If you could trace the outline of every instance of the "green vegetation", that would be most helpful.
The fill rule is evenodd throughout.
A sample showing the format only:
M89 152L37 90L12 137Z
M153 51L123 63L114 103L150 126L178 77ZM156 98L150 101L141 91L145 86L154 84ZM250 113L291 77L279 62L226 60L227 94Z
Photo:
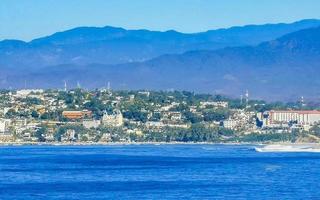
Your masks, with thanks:
M251 134L246 135L236 138L235 137L235 141L240 142L259 142L263 143L268 142L295 142L297 138L297 134L287 133L271 133L263 134L253 133Z

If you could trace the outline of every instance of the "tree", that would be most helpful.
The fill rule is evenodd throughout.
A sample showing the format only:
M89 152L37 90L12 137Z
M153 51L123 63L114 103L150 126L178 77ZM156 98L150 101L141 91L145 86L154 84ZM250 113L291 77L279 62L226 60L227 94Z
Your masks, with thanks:
M37 113L34 109L31 113L31 116L34 118L38 118L39 116L38 111Z
M215 110L211 110L204 113L204 121L221 121L227 119L229 116L229 111L226 109L217 109Z
M33 105L40 105L42 102L42 100L38 98L28 97L24 100L28 106Z
M146 112L141 111L141 108L142 106L138 104L133 104L128 106L126 111L123 112L123 116L128 119L131 119L137 121L146 122L148 119L148 113Z
M202 117L191 112L188 111L184 113L184 115L186 119L187 122L196 123L201 122L203 120Z
M6 112L5 117L8 118L12 118L16 116L17 114L17 113L14 109L10 109Z
M58 128L54 135L54 136L55 141L61 142L61 139L64 134L65 134L66 130L66 128L62 126Z
M41 128L36 131L34 136L37 138L38 142L45 142L45 136L47 132L47 128L44 126L41 127Z
M39 117L43 120L47 120L51 117L50 116L48 112L46 112L44 113Z

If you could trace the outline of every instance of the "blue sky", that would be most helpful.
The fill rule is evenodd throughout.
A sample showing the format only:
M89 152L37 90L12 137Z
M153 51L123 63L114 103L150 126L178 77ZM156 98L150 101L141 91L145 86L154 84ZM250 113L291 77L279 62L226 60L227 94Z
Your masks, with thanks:
M16 39L29 40L56 32L79 26L104 26L108 25L133 29L167 30L172 29L183 32L198 32L212 29L228 27L238 25L289 22L310 18L320 18L320 0L0 0L0 40L5 39Z

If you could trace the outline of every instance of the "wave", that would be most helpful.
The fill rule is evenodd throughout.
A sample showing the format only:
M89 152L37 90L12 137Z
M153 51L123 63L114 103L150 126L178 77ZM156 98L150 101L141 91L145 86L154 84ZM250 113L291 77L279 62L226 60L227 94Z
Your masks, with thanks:
M255 147L255 150L258 152L311 152L320 153L320 146L310 145L266 145L262 147Z

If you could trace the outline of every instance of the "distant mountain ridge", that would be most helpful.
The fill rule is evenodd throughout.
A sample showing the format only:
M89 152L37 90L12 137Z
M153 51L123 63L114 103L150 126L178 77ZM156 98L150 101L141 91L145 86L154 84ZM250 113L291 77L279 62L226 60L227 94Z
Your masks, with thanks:
M24 68L34 68L53 65L68 64L89 64L93 63L106 64L116 64L132 62L139 62L148 60L164 54L178 54L194 50L214 50L227 47L250 45L256 45L263 42L272 40L289 33L302 29L320 26L320 20L311 19L309 20L304 20L289 24L279 24L251 25L240 27L233 27L226 29L211 30L206 32L187 34L174 31L164 31L166 32L143 30L129 30L107 26L102 28L92 27L81 27L53 34L49 36L36 39L30 42L26 42L15 40L6 40L0 42L0 65L5 67Z
M152 59L140 62L131 62L120 64L107 64L102 62L82 63L78 64L70 62L56 65L16 68L10 66L1 68L0 81L0 87L22 87L26 80L29 87L41 87L45 88L62 87L64 80L68 82L69 87L75 87L77 81L87 88L97 88L105 86L107 81L111 81L112 87L119 89L150 89L165 90L169 89L188 90L199 92L219 93L234 96L238 96L248 89L252 98L261 98L269 100L295 100L302 96L312 99L320 99L320 81L319 77L320 71L320 27L316 26L282 35L278 38L255 45L248 45L209 50L196 49L179 54L164 54ZM51 43L60 44L62 36L50 36L51 40L43 39L31 41L36 47L51 48ZM0 46L0 53L2 48L11 49L12 42L3 41ZM82 43L77 39L69 38L67 44ZM23 46L18 48L25 48L21 42L15 40L16 44L12 47ZM117 35L113 37L124 38ZM173 32L169 34L180 34Z

